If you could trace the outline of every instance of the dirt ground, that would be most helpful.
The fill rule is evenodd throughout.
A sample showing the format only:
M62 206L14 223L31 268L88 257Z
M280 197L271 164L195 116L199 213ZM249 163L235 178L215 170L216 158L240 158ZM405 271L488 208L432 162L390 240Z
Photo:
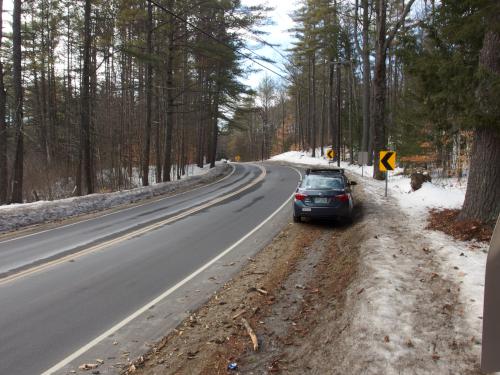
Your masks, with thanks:
M351 225L312 222L291 223L264 249L246 264L239 274L206 304L184 321L178 328L125 370L125 374L268 374L273 373L296 374L425 374L429 373L452 374L479 374L478 354L480 343L463 319L465 307L459 297L460 287L442 275L438 257L432 244L427 243L424 234L414 232L406 225L409 219L394 205L373 198L373 187L357 186L355 192L357 203L355 220ZM247 320L258 339L259 351L254 351L251 339L243 324L242 318ZM228 364L235 362L237 370L228 370Z

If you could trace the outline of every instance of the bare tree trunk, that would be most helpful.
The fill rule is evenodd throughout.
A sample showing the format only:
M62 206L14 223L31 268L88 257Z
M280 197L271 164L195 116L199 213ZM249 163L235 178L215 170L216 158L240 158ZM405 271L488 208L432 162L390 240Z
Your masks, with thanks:
M500 167L500 135L497 129L491 127L476 129L472 148L467 189L465 198L462 210L459 216L459 220L478 220L482 222L495 222L500 212Z
M321 118L320 122L321 126L320 135L320 146L321 150L320 150L322 158L324 156L325 136L326 127L327 107L327 94L326 90L327 86L324 80L325 77L326 79L328 65L326 63L324 66L323 78L323 82L322 84L323 88L321 102Z
M379 169L379 152L385 149L386 145L385 109L386 93L386 65L387 51L391 44L399 28L404 21L411 7L415 0L409 0L404 9L401 16L393 27L391 31L387 34L387 0L377 0L375 8L376 10L376 24L377 28L376 35L376 48L375 65L374 88L375 103L373 116L374 120L374 165L373 178L381 180L384 178L384 174Z
M173 89L173 78L174 46L174 38L175 26L173 22L173 17L170 17L171 25L168 34L168 52L166 66L166 85L165 89L166 103L166 123L164 147L163 181L171 181L172 155L173 118L173 106L174 102ZM173 2L169 1L169 8L171 9Z
M83 63L82 78L81 101L81 134L82 138L80 144L81 152L79 157L83 157L83 161L80 160L83 170L82 174L85 181L87 194L92 194L94 190L92 155L92 150L90 128L90 75L91 53L91 0L85 0L84 23L84 36Z
M7 203L8 195L8 181L7 158L7 143L6 110L6 93L4 83L4 72L3 61L0 60L0 204L4 204ZM3 0L0 0L0 49L2 48L3 34Z
M100 152L99 145L96 141L96 133L95 114L97 91L97 47L96 43L97 39L91 37L91 48L90 71L90 84L89 107L89 132L90 146L89 150L90 160L90 179L92 182L92 194L95 190L97 185L96 168L100 159ZM96 15L96 19L99 19L99 14L97 11ZM91 36L92 34L92 27L91 29Z
M311 134L312 148L312 157L316 157L316 148L317 144L316 127L317 127L316 120L316 65L316 54L317 53L313 52L313 56L311 60L312 76L312 94L311 98L312 102L311 104L312 114Z
M163 122L163 118L164 114L161 107L160 94L160 90L157 88L155 91L155 107L156 115L155 138L155 151L156 173L156 183L160 183L162 180L162 171L161 148L161 125ZM158 74L155 75L158 77ZM155 79L158 80L158 78Z
M295 97L295 123L294 140L294 144L300 148L300 97L299 88L296 88Z
M212 124L212 137L210 145L211 145L210 156L210 168L214 168L217 155L217 150L218 134L219 130L218 125L219 113L220 89L218 81L215 86L215 90L213 102L212 119L213 123ZM218 71L217 76L218 78L220 75L220 67L216 70Z
M197 166L201 168L203 167L203 156L204 132L203 120L204 116L204 97L203 93L204 81L204 70L201 68L199 68L198 73L198 87L199 91L198 98L199 102L198 111L198 118L197 141L197 145L196 156Z
M363 115L362 143L361 148L362 151L368 151L369 147L370 121L370 86L371 80L370 67L368 38L369 28L368 0L362 0L363 8L363 29L362 33L363 45L362 55L363 67L363 95L362 99ZM369 155L369 159L371 159L371 155Z
M21 0L14 0L12 32L13 32L13 78L14 100L14 115L13 122L16 132L16 149L14 163L12 197L12 203L23 203L23 197L24 148L23 125L23 101L22 78L22 57L21 16Z
M337 106L336 111L337 119L336 123L337 129L337 135L336 139L337 141L336 146L338 154L337 155L337 164L340 168L341 154L342 138L341 115L341 65L337 63L337 80L336 84L337 90L336 96L337 102Z
M186 150L187 146L187 120L186 122L187 113L190 108L188 104L190 101L190 96L188 92L189 82L189 70L188 66L189 62L189 58L188 49L186 48L183 52L183 63L182 90L182 105L183 110L181 116L181 141L180 156L181 172L181 176L186 173L186 168L187 154ZM188 44L188 33L187 26L185 23L183 26L183 33L184 43Z
M312 118L312 95L311 93L312 89L311 85L312 81L311 74L312 76L312 67L311 60L309 57L308 62L308 73L307 96L307 112L305 120L305 124L306 128L305 127L306 143L307 143L306 147L311 147L312 141L311 135L312 133L311 116Z
M374 87L374 97L375 101L374 116L374 166L373 177L380 180L384 179L384 174L379 169L379 152L385 149L385 112L386 78L386 63L387 49L385 48L386 36L386 27L387 5L386 0L376 1L377 27L377 31L375 64Z
M495 222L500 212L500 133L498 126L490 125L490 126L476 129L471 155L470 168L466 194L464 202L459 218L461 220L475 219L484 222ZM480 103L485 106L483 113L493 113L491 109L498 108L498 98L491 86L494 80L487 77L498 77L500 73L500 32L494 27L500 23L500 17L497 13L491 20L490 30L486 32L480 56L479 65L485 76L479 90Z
M152 88L153 66L149 59L150 59L152 52L152 31L153 27L152 12L152 7L151 0L147 0L147 14L148 12L147 21L147 48L148 60L146 68L146 122L144 134L144 143L142 163L142 182L143 186L149 186L149 171L150 157L151 139L152 117Z
M282 150L283 154L285 151L285 115L286 117L285 108L286 101L285 98L285 93L283 92L282 91L280 100L281 98L282 120Z
M348 103L348 134L349 156L349 163L352 164L354 163L353 140L353 132L352 115L353 89L352 74L351 76L352 70L349 65L346 70L347 71L346 75ZM351 56L349 54L348 59L350 60Z
M336 152L338 151L336 145L337 144L336 139L336 134L337 134L335 125L336 121L335 113L334 94L334 86L333 88L334 80L334 66L333 62L330 62L329 81L329 105L330 113L329 117L331 137L331 146Z

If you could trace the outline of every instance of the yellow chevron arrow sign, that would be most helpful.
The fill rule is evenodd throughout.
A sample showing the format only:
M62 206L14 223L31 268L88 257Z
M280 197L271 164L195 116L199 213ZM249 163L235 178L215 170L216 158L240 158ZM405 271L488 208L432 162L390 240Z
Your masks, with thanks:
M331 160L333 160L335 156L335 153L333 149L328 149L326 153L327 158Z
M396 167L396 152L392 151L380 151L379 158L380 162L379 163L379 170L383 172L386 172L390 170L394 170Z

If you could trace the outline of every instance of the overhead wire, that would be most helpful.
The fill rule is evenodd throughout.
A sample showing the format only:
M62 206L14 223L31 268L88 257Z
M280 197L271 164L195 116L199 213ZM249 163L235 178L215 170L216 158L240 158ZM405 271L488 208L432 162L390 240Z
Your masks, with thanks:
M188 20L182 17L173 11L167 8L160 4L155 0L151 0L151 3L155 5L158 8L169 14L184 23L190 26L194 29L206 36L210 38L241 56L242 56L281 78L290 82L295 83L288 77L279 73L272 69L266 66L251 56L230 45L216 37L210 33L204 30ZM250 50L253 54L258 55L255 52ZM263 60L265 59L261 57Z
M262 68L291 83L298 84L293 78L294 74L283 64L285 66L285 70L275 65L280 71L286 74L290 74L290 76L284 75L265 65L248 54L243 52L239 49L228 44L186 19L170 9L160 4L155 0L151 0L151 3L155 5L156 7L169 14L180 21L190 26L197 31L213 40L256 64ZM297 68L299 67L270 43L252 34L252 38L253 38L274 50L291 65ZM263 61L269 60L269 58L265 58L249 48L242 45L241 49L247 50L259 59ZM353 19L353 20L357 21L358 19L350 14L343 12L336 8L335 13L338 15ZM339 4L343 5L347 5L345 1L339 1ZM240 28L252 32L248 28L240 27ZM353 5L350 2L349 5Z

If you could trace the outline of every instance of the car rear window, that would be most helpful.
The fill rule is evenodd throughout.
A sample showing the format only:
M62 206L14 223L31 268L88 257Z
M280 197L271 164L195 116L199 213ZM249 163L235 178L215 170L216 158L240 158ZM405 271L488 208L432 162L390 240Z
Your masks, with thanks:
M305 189L324 190L340 190L344 189L344 183L341 177L336 177L320 175L306 175L302 183L301 187Z

